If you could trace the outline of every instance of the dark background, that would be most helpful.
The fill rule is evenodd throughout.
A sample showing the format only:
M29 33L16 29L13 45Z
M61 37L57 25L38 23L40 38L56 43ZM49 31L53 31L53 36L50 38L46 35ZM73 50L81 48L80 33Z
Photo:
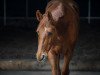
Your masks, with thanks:
M7 13L6 11L7 14L7 17L23 17L27 14L25 13L26 11L26 0L6 0L6 5L7 9L6 7L7 11L6 9ZM45 7L47 3L47 1L50 1L48 0L28 0L28 16L30 17L34 17L35 15L36 10L39 9L42 11L44 11ZM77 3L79 7L80 11L80 16L83 17L87 17L88 15L88 2L89 0L81 0L75 0ZM98 0L91 0L89 1L91 1L91 16L94 17L100 17L100 13L99 15L100 11L99 9L100 7L100 3L99 5L100 1ZM3 17L4 13L4 8L3 10L4 6L4 0L0 0L0 17Z
M26 17L26 0L6 0L6 18L4 22L4 0L0 0L0 60L5 59L36 59L35 55L37 50L37 37L38 37L36 32L35 32L38 25L38 21L36 20L35 13L38 9L43 13L44 13L46 5L49 0L27 0L28 2L28 14ZM83 65L82 64L89 68L97 70L100 70L100 0L90 0L91 2L91 14L90 21L89 23L88 11L89 13L88 4L89 0L74 0L76 1L79 8L80 14L79 12L80 17L79 26L79 36L75 49L74 56L72 60L72 65L76 65L77 67L77 64L81 64L81 66L78 67L80 67ZM86 67L85 69L87 69Z

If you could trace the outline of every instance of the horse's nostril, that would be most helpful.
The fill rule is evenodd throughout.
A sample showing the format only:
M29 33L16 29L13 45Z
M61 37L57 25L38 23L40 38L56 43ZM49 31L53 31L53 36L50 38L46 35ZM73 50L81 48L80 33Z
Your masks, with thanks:
M47 61L47 54L43 53L41 54L36 54L37 61L41 62L41 61L45 62L43 61Z
M42 56L41 60L44 60L45 59L45 55L43 53Z
M47 61L47 55L46 54L42 54L42 59L40 60L44 61Z
M44 61L43 62L47 60L47 56L44 54L42 54L40 59L38 59L39 63L40 61Z

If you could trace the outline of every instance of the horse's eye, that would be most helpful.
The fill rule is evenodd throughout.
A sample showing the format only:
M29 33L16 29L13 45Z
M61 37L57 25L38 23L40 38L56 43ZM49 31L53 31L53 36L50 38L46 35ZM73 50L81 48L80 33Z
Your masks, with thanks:
M48 36L51 36L52 34L52 32L48 32Z

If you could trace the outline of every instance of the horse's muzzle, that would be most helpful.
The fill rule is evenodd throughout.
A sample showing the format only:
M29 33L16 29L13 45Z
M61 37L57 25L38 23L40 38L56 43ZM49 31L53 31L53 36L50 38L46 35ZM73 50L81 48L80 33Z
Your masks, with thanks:
M40 63L42 61L44 61L42 62L47 61L47 55L44 53L40 55L40 57L37 56L37 59Z

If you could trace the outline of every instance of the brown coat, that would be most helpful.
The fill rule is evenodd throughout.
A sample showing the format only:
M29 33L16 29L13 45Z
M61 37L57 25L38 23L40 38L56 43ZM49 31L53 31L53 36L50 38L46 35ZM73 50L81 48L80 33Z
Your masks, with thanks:
M40 22L37 30L39 36L38 37L38 42L39 40L38 45L37 58L40 62L40 60L43 60L43 55L42 55L43 53L48 56L49 61L51 65L52 71L52 75L60 75L60 74L64 75L68 75L68 72L69 68L68 68L70 60L72 56L74 47L77 39L78 31L78 19L79 21L78 11L77 7L74 1L72 0L51 0L47 5L46 10L44 15L42 15L39 11L39 9L36 14L37 18ZM63 54L64 56L64 63L61 73L60 71L59 64L60 54Z

